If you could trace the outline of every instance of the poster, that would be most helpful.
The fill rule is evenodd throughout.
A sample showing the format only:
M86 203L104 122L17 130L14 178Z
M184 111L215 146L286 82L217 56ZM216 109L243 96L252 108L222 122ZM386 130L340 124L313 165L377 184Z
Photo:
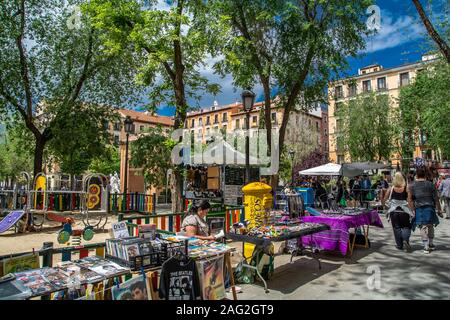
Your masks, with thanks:
M112 289L112 296L113 300L149 300L148 289L146 278L141 275L141 276L131 279L119 285L119 287L115 286Z
M226 296L224 281L224 255L216 258L205 260L201 260L197 262L198 271L199 273L200 283L202 295L203 300L223 300Z
M130 236L128 230L125 220L120 222L114 223L111 226L111 234L114 239L129 237Z
M30 254L22 256L10 258L3 260L3 274L5 275L9 273L14 273L19 272L36 269L40 268L39 263L39 258L38 254Z

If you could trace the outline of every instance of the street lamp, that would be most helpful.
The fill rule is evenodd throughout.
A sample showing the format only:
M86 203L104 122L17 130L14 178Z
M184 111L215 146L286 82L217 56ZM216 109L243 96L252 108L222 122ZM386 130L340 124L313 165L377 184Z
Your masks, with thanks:
M246 162L245 181L247 185L250 181L250 156L249 143L250 111L252 110L254 103L255 98L255 94L252 91L248 90L244 90L241 95L244 110L246 113L246 130L247 128L245 144L246 142Z
M289 150L289 155L291 159L292 168L291 177L291 183L293 187L294 184L294 163L295 151L292 149Z
M129 135L132 131L133 125L133 121L130 116L127 116L125 120L124 121L124 127L126 134L126 143L125 162L125 173L124 190L125 198L127 194L128 184L128 159L129 139Z

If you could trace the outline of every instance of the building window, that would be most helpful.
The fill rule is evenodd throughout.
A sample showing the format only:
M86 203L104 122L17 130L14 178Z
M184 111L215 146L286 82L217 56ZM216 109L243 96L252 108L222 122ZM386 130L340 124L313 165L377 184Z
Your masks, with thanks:
M385 91L387 89L386 84L386 77L381 77L383 78L378 78L377 81L377 85L378 91Z
M275 126L277 124L276 113L271 113L271 120L273 124L274 122Z
M120 139L119 135L114 135L114 144L115 146L119 146L120 140Z
M206 119L206 125L210 125L210 116L207 116Z
M192 119L191 124L191 128L195 127L195 119Z
M367 81L363 81L363 92L370 92L371 90L371 81L369 80L365 80Z
M316 121L316 130L319 131L319 123L320 122Z
M223 113L223 117L222 122L227 122L227 113Z
M120 122L116 122L114 125L114 130L116 131L120 131L121 130L121 126Z
M328 150L328 144L329 143L325 142L325 152L329 151Z
M202 118L199 118L199 126L203 126L203 123Z
M253 116L252 118L252 122L255 123L257 123L257 116Z
M339 155L338 154L337 159L338 164L340 164L344 163L344 155Z
M143 132L145 128L144 127L143 125L140 125L140 132Z
M214 124L216 124L220 121L218 121L218 116L217 113L214 117Z
M351 97L356 96L357 92L357 88L356 84L350 84L348 88L350 98Z
M236 119L236 129L241 129L240 126L240 119Z
M343 98L343 87L341 86L336 86L335 89L335 98L338 99Z
M328 132L327 134L327 129L324 130L324 135L327 136Z
M409 84L409 73L407 72L405 73L401 73L400 76L400 86L405 86Z

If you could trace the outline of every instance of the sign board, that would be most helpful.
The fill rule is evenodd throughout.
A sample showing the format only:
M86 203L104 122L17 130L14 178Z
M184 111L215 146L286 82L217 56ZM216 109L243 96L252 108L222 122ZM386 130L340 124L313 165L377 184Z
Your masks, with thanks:
M31 254L17 257L9 258L3 260L3 276L9 273L13 273L25 271L35 269L39 269L40 265L39 264L39 258L38 254Z
M242 204L242 200L243 194L241 185L225 185L224 196L224 203L228 205L240 205Z
M128 237L130 236L128 230L126 223L126 221L119 221L121 222L114 223L111 225L111 229L110 233L113 238L121 238Z

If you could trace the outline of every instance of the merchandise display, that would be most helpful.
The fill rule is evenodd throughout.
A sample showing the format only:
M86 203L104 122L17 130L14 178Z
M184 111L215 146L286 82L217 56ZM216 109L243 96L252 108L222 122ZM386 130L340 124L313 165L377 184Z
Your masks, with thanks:
M199 241L194 244L190 244L188 248L189 256L190 257L195 259L208 257L222 255L227 252L233 251L235 249L219 242L204 240Z
M199 300L201 295L199 278L196 264L194 260L181 254L181 257L173 257L166 261L162 266L160 281L159 298L167 300Z

